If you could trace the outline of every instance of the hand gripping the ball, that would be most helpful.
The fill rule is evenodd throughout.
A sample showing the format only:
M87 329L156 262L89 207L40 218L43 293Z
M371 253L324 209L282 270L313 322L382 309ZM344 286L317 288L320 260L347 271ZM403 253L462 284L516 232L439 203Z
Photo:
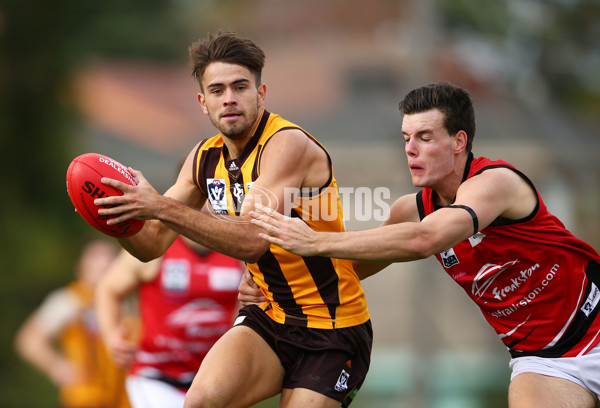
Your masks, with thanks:
M163 196L157 192L151 184L146 180L141 172L131 168L127 169L133 176L138 185L131 185L118 180L105 177L101 179L102 184L116 189L122 192L122 195L99 198L94 201L94 205L103 206L98 210L98 214L102 216L109 216L108 225L115 225L131 219L145 220L158 218L162 205Z
M134 186L138 183L127 168L118 162L106 156L95 153L86 153L75 158L68 167L66 178L68 195L77 212L87 223L101 232L114 237L121 238L130 236L140 231L144 224L143 220L135 219L113 222L110 216L99 214L100 207L94 203L97 198L116 196L121 195L121 191L101 183L102 177L108 177L119 181L124 185Z

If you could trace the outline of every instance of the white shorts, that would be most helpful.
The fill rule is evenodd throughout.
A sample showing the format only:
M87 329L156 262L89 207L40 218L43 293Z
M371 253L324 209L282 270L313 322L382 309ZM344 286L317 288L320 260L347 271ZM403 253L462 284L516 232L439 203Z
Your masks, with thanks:
M133 408L183 408L185 397L185 393L179 389L162 381L145 377L130 375L126 379L126 386L128 397Z
M587 390L594 396L597 401L600 400L600 345L597 345L586 354L581 356L564 358L545 358L528 356L524 357L512 358L510 361L509 366L512 371L511 376L511 380L519 374L527 372L540 374L565 379L574 382Z

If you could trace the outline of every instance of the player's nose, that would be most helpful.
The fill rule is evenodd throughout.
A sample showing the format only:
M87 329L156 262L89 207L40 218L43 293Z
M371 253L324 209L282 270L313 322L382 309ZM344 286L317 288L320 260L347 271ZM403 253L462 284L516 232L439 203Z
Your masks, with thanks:
M236 104L237 102L237 100L235 94L232 89L227 88L224 92L223 104L228 105Z
M412 139L405 141L405 151L407 156L412 157L416 156L417 154L417 149L414 141L412 141Z

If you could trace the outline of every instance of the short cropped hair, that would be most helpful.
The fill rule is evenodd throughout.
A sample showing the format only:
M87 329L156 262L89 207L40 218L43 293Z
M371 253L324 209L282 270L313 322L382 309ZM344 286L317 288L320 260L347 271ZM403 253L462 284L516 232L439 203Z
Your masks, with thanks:
M193 70L192 75L198 82L202 90L202 77L208 65L213 62L222 62L235 64L243 66L250 70L254 74L256 81L256 86L260 85L262 70L264 66L265 54L252 40L241 37L232 32L226 32L220 31L215 35L211 34L206 38L193 43L189 48L189 58Z
M469 93L464 89L446 82L438 82L421 87L411 91L403 98L399 104L400 111L404 115L424 112L433 109L439 109L444 115L444 126L450 135L455 135L458 131L463 130L467 135L467 144L466 148L467 152L471 152L476 130L474 108Z

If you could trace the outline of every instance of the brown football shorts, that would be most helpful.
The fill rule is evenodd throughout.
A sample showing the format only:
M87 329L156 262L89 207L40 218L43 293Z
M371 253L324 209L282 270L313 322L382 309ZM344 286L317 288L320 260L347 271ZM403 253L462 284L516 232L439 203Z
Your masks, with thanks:
M241 308L236 323L251 328L265 340L278 356L285 371L283 382L283 389L306 388L341 402L342 407L348 407L363 383L369 368L373 334L370 320L360 325L338 329L319 329L276 323L262 309L254 304Z

